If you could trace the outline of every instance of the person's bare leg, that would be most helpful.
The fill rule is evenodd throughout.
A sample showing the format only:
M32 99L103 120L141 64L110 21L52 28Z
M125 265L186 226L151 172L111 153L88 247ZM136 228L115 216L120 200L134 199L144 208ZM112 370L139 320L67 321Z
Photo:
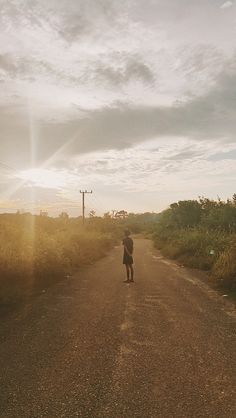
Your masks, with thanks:
M134 281L134 272L133 265L130 265L131 277L131 281Z
M129 265L126 264L126 268L127 280L129 280L129 275L130 277L129 270Z

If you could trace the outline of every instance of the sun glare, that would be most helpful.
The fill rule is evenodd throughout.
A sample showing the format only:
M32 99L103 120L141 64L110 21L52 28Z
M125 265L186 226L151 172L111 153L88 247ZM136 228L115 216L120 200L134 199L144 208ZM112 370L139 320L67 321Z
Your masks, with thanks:
M41 168L33 168L35 169L30 169L22 171L18 176L21 179L25 181L28 186L32 186L45 188L60 189L60 188L65 186L66 182L64 173L59 173L52 170Z

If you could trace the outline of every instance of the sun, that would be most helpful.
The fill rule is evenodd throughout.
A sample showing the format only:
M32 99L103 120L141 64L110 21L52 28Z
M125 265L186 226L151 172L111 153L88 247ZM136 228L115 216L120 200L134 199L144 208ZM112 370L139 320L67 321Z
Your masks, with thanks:
M60 189L66 186L66 174L61 172L58 172L54 170L51 170L43 168L34 168L32 169L24 170L19 173L18 173L17 177L24 181L25 184L29 186L36 187L46 188L51 189Z

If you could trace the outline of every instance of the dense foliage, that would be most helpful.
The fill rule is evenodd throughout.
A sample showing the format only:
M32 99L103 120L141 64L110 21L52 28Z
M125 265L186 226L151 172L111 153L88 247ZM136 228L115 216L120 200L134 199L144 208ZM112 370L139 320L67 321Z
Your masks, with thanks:
M164 255L180 260L185 265L212 271L212 276L217 283L230 288L234 287L236 283L236 194L232 199L225 202L219 199L217 201L206 198L199 198L199 200L193 200L181 201L171 204L169 208L162 213L155 227L154 239L156 244L162 251Z

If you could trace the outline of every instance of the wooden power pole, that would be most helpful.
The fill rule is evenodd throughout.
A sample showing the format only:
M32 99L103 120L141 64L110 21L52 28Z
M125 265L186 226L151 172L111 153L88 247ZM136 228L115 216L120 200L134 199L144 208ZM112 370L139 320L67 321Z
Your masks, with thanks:
M82 210L83 222L84 224L85 218L85 194L90 194L92 193L92 189L91 191L86 191L88 190L82 191L80 190L81 195L82 193Z

